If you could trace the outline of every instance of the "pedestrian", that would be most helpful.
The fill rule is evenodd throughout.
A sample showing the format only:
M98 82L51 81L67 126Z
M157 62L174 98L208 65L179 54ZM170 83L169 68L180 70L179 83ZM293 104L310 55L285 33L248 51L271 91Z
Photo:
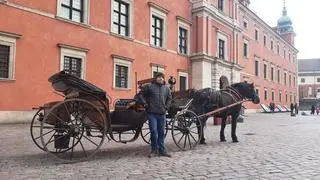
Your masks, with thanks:
M149 127L151 135L151 151L148 157L163 156L168 157L172 156L166 152L164 144L165 133L166 115L166 111L170 105L172 98L170 89L165 85L164 74L159 72L155 76L151 84L147 84L142 88L141 99L145 107L148 114Z
M317 115L319 115L319 107L317 105L316 110Z
M290 105L290 111L291 109L290 113L291 111L291 116L293 116L294 110L294 106L292 102Z
M298 113L298 106L296 102L294 106L295 112L297 115Z
M315 111L315 106L313 104L311 107L311 115L314 115Z

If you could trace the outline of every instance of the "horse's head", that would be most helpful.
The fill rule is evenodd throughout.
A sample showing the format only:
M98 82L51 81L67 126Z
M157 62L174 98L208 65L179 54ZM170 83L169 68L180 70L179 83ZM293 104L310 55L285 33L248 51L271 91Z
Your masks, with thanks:
M252 100L252 101L254 104L258 104L260 103L260 99L258 95L257 95L255 90L254 85L253 83L242 82L240 83L232 84L231 86L236 89L237 89L238 92L245 98Z

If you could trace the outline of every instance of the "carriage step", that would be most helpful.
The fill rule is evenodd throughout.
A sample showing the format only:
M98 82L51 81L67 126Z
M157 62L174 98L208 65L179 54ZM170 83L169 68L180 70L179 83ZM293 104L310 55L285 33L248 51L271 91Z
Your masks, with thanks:
M129 128L132 126L130 125L116 124L112 124L109 126L113 129L114 128Z

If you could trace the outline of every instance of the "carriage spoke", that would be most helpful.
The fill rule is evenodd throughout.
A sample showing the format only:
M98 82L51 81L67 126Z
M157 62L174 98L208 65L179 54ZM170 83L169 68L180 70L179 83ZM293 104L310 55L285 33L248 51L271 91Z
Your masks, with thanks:
M46 147L50 142L54 142L50 140L54 137L54 136L56 133L56 132L50 137L49 141L43 146Z
M191 132L190 135L195 142L197 142L197 141L192 134Z
M54 129L50 130L50 131L43 134L33 139L35 139L36 140L42 137L43 136L44 136L54 131L56 129Z
M72 147L70 156L70 160L72 160L72 157L74 149L74 144L75 138L73 138Z
M87 156L87 154L81 141L81 139L77 134L77 137L82 149L85 156L86 158Z
M182 139L185 135L186 134L183 134L177 143L178 145Z
M150 130L148 133L143 136L144 137L145 137L150 134Z
M183 148L185 149L187 139L187 135L186 134L184 144Z
M62 124L67 125L65 122L66 121L64 121L59 117L54 114L55 113L51 113L49 114L55 116L58 120L62 122Z
M189 134L187 135L190 148L191 150L192 147L190 139Z
M70 113L66 105L66 103L63 103L68 115L69 118L71 114ZM71 121L73 120L69 119L71 123L73 122Z
M174 134L174 136L175 136L182 133L180 130L178 133Z
M90 139L88 137L84 136L82 136L92 143L98 147L100 145L98 145Z

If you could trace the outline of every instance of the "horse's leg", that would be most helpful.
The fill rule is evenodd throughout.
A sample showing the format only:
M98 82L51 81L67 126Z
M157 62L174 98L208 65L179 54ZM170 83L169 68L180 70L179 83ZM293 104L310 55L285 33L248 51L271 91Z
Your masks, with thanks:
M199 126L199 123L197 123L197 127L198 131L200 137L200 142L198 143L202 144L206 144L204 134L204 127L206 124L207 118L201 118L200 120L202 124L202 126ZM200 132L201 130L201 133L199 133Z
M232 114L231 130L231 133L232 141L236 143L237 142L239 142L237 137L236 135L237 119L239 115L239 113L234 113L236 114Z
M221 126L220 135L220 142L225 142L226 141L224 133L224 130L226 126L226 118L228 117L225 116L223 117L222 118Z

